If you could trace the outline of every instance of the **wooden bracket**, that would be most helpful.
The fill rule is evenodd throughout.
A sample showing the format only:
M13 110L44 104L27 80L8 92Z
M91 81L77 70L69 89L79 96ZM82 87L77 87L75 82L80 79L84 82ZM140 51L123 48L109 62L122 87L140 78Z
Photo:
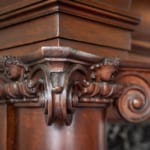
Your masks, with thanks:
M122 117L128 121L135 123L143 121L149 117L150 109L150 90L148 81L143 76L143 71L140 70L140 67L131 63L124 64L117 58L102 58L86 53L78 51L65 47L44 47L35 53L27 56L18 57L8 56L4 56L0 58L0 103L10 103L18 107L43 107L47 124L49 125L54 122L61 121L68 125L71 124L72 116L76 108L93 108L106 109L111 103L118 110ZM133 69L131 71L131 65Z

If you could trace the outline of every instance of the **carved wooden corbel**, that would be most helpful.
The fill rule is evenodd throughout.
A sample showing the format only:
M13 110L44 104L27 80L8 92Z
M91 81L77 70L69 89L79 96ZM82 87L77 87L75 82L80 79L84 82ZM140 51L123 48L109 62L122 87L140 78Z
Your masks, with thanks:
M0 103L11 103L18 107L38 106L43 108L47 124L49 125L54 122L62 122L68 125L71 123L73 114L76 108L95 108L104 109L111 104L117 109L123 118L134 123L144 121L149 117L150 109L150 88L147 79L142 75L142 71L139 70L131 64L125 65L117 58L102 58L86 53L78 51L65 47L44 47L37 52L29 56L23 56L19 58L10 56L5 56L0 58L0 73L1 71L0 80ZM133 70L127 68L132 66Z

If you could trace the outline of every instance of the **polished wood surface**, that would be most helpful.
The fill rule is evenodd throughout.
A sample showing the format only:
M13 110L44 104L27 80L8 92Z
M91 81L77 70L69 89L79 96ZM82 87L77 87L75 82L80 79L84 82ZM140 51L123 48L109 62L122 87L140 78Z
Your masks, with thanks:
M0 25L3 36L0 40L1 41L1 45L0 49L6 51L11 49L15 51L19 48L21 50L29 46L33 51L39 48L36 44L42 42L44 46L50 46L46 44L54 39L57 43L52 46L58 45L67 46L75 48L76 42L78 45L85 44L87 46L81 46L79 49L86 51L85 47L91 47L91 54L93 49L97 46L97 53L102 56L101 49L105 49L111 52L115 51L116 49L121 52L127 51L126 54L127 55L131 48L131 42L130 44L131 36L131 32L134 28L139 22L139 18L123 10L121 11L117 8L110 7L102 3L98 3L97 8L93 2L85 3L77 1L71 1L67 0L65 1L61 0L58 4L56 0L54 1L44 1L37 4L32 5L29 7L25 7L17 6L23 9L17 9L12 5L12 11L10 12L6 9L1 11L1 19L2 21Z
M0 149L5 150L7 149L7 105L5 104L3 105L1 105L0 108L0 115L1 119L0 128L1 135L2 135L4 136L0 136Z
M1 73L0 80L1 84L0 89L0 103L2 106L2 114L5 114L2 128L4 128L7 143L1 145L7 149L15 149L19 150L30 149L61 149L67 150L94 149L106 150L105 139L106 115L107 107L111 106L120 113L120 117L125 120L132 123L139 123L149 119L150 109L150 95L149 90L150 66L146 63L142 63L131 61L120 60L119 58L113 57L105 58L73 49L68 47L49 47L44 47L32 53L20 57L8 56L0 56L0 69Z
M0 9L0 90L0 115L1 119L0 126L0 150L63 150L106 150L105 130L106 124L106 119L117 122L122 121L127 121L133 123L137 123L148 120L150 112L149 109L150 105L149 82L150 77L149 42L149 2L146 0L141 1L137 0L66 0L1 0Z
M98 110L93 109L93 110L89 109L77 110L72 123L71 126L66 126L55 124L49 127L44 123L45 121L43 116L43 112L41 109L37 109L33 108L35 109L17 109L17 113L18 121L19 122L21 123L17 125L17 138L16 149L21 150L27 150L25 149L32 150L34 149L39 150L43 149L48 150L59 150L57 149L64 150L81 150L85 149L89 150L96 149L105 149L105 147L104 142L105 144L104 132L105 128L103 122L100 122L99 119L105 121L104 118L103 113L101 113L101 110L97 109ZM88 143L92 143L88 146L87 145ZM26 122L26 124L23 123ZM92 116L94 115L95 117Z
M149 41L150 43L150 34L149 29L148 29L150 24L149 13L149 6L150 2L146 0L145 0L142 2L138 0L133 0L133 4L131 8L131 11L135 13L140 16L141 20L141 22L133 34L132 47L133 51L137 53L138 54L146 56L150 54L149 47L150 49Z

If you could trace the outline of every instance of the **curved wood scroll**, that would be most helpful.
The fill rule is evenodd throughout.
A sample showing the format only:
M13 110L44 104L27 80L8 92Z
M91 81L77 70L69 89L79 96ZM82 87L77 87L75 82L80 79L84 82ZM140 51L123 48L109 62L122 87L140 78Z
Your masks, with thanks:
M150 87L145 78L131 71L120 70L120 60L117 58L101 58L85 53L76 51L69 48L59 47L45 47L37 53L31 56L16 58L17 57L8 56L0 57L0 103L11 103L17 106L27 107L36 104L44 109L45 118L48 125L54 122L62 122L68 125L71 123L73 113L77 107L78 108L86 107L91 108L96 107L100 109L105 109L108 105L113 103L125 120L136 123L143 121L149 117L150 109Z
M116 80L122 84L128 85L127 86L127 88L125 88L117 103L118 108L120 113L127 121L135 123L141 122L149 118L150 110L150 86L146 78L147 78L147 76L143 77L142 73L140 72L131 71L129 72L126 71L126 72L121 73L117 78Z

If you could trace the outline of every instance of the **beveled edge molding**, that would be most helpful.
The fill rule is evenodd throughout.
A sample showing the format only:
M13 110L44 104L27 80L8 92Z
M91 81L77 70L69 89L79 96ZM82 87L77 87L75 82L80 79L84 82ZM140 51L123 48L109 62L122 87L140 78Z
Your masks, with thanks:
M138 25L140 21L140 17L134 16L130 13L126 11L120 11L119 9L107 7L107 5L105 5L99 2L99 5L96 6L87 3L83 3L79 1L75 1L67 0L66 1L62 0L54 0L50 1L46 0L43 1L39 0L36 2L32 4L34 5L29 6L25 6L24 1L19 3L17 9L16 5L9 6L8 8L0 9L0 19L1 21L0 28L3 28L30 20L32 20L40 17L57 13L63 13L79 17L79 16L83 18L84 19L95 21L100 23L100 22L121 28L127 30L134 30L135 25Z
M18 1L12 4L10 4L6 6L5 6L2 8L0 8L0 15L2 15L7 14L12 12L17 11L20 9L22 9L31 5L33 5L43 1L44 0L31 0L33 1L27 0L21 0L23 1Z
M76 108L82 109L83 108L93 108L106 109L111 103L117 109L123 118L129 122L136 123L146 120L149 116L150 112L150 86L148 81L145 76L141 75L143 70L140 70L140 65L137 65L130 62L123 63L119 58L101 58L94 55L72 49L68 47L42 47L40 50L32 54L18 58L13 56L4 56L0 57L0 103L12 104L16 107L39 107L43 108L46 122L49 125L55 122L62 122L68 125L71 123L73 114ZM146 67L148 71L150 68ZM136 68L136 70L130 68Z

